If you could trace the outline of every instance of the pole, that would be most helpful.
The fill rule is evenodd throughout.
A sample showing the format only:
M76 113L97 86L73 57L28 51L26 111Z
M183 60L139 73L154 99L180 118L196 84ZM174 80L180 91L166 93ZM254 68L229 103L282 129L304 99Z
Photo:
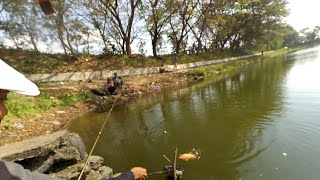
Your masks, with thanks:
M92 147L90 152L88 156L87 157L86 161L78 178L78 180L80 180L86 167L88 163L89 158L91 155L98 141L103 130L110 115L116 102L121 96L119 96L114 102L108 113L108 114L102 126L101 127L101 128L94 143L93 147Z
M176 171L176 164L177 156L178 148L176 147L174 154L173 168L174 175L173 173L174 177L174 180L177 180Z

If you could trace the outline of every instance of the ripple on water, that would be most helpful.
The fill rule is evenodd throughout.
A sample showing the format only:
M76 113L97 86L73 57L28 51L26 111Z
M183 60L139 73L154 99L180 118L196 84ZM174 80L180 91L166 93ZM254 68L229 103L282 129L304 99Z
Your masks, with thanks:
M306 118L305 121L290 121L292 122L286 124L284 129L283 127L282 130L283 131L288 135L284 136L285 140L283 141L288 143L291 149L296 149L297 151L304 152L309 151L308 149L312 148L313 149L319 149L320 147L319 142L318 144L319 139L320 125L320 121L308 121L308 118Z
M229 160L227 163L235 165L244 163L245 162L249 161L257 156L268 148L268 146L273 142L272 138L267 135L266 135L265 131L268 127L273 126L274 126L274 121L271 120L270 116L261 116L261 117L256 119L256 120L253 124L252 122L252 118L250 122L244 122L241 126L242 131L240 131L234 143L233 144L233 150Z
M227 162L228 164L237 165L244 163L253 159L259 155L261 153L267 149L269 145L266 145L262 146L256 142L247 138L246 140L240 140L239 143L235 147L235 148L232 153L231 157Z

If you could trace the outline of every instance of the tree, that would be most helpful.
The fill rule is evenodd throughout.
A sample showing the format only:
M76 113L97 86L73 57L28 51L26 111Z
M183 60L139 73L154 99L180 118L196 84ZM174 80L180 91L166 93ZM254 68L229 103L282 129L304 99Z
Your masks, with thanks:
M206 34L212 43L210 47L213 50L218 50L222 51L226 48L234 49L238 49L243 46L252 47L262 42L263 36L268 33L273 32L277 28L277 24L280 24L283 17L287 16L286 0L257 0L253 1L249 0L241 0L243 1L233 0L228 1L220 0L215 0L208 12L209 21L208 22L208 30Z
M167 1L163 0L148 0L145 5L146 11L145 15L146 19L146 28L149 33L151 37L152 48L152 52L154 57L157 57L157 51L158 47L160 44L160 40L165 31L164 30L169 21L170 15L173 12L168 11L166 5Z
M82 17L82 18L86 23L91 32L98 32L100 38L103 44L103 53L107 54L108 53L113 52L113 51L110 46L110 32L109 34L110 29L108 25L108 24L112 24L108 16L109 15L105 13L105 7L100 0L82 0L78 1L79 5L79 6L76 10L77 14ZM96 37L95 33L90 33L91 36Z
M110 26L111 34L113 34L113 38L121 48L123 54L127 54L129 55L132 53L131 46L132 41L136 38L136 34L134 34L133 29L134 24L136 21L136 12L138 7L141 3L141 0L130 0L128 5L127 1L117 0L109 1L99 0L100 2L104 7L104 12L108 17L110 20L111 24ZM120 38L120 41L117 40Z
M65 54L68 54L68 50L75 59L77 56L73 47L72 46L71 41L71 37L65 22L66 22L65 20L69 5L67 4L65 0L59 0L55 1L57 2L55 7L56 7L57 14L56 17L53 17L55 27L57 31L58 38L64 50Z
M1 17L2 24L1 29L5 31L9 36L14 43L17 48L21 47L30 48L28 45L31 44L33 47L34 51L38 52L37 42L41 35L40 29L38 25L43 24L39 20L39 8L37 4L29 0L23 0L19 1L14 1L16 2L9 1L4 5L2 10L5 10Z
M300 33L304 35L304 43L312 43L316 42L319 38L319 36L320 26L316 26L315 28L311 30L310 28L305 28L300 31Z
M209 1L205 1L199 2L198 6L196 6L196 14L192 21L188 22L187 23L193 35L196 40L196 45L195 49L196 53L201 53L203 49L203 42L207 41L206 40L203 36L208 25L209 18L208 17L208 12L213 3L213 0L207 0Z
M55 39L57 37L63 49L65 54L70 54L74 60L77 60L78 52L77 48L82 42L86 42L87 37L90 33L88 29L78 16L73 9L76 9L78 4L74 3L70 0L57 0L53 1L56 12L53 16L46 17L46 24L44 25L50 33L52 33L51 39Z
M188 34L191 30L188 25L192 18L194 17L197 5L198 5L198 1L188 0L183 0L179 1L169 1L173 4L170 6L174 9L171 11L169 20L170 30L168 33L168 37L169 37L173 46L173 50L175 54L179 54L181 50L185 50L186 47L188 42Z

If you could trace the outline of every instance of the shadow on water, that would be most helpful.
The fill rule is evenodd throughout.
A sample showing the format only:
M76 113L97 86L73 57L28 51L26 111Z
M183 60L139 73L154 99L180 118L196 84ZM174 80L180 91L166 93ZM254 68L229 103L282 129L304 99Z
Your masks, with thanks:
M147 167L149 172L161 170L163 166L168 164L163 155L171 157L176 146L180 153L188 152L195 148L200 150L202 157L198 160L185 162L177 161L185 170L182 179L238 179L253 169L241 169L241 165L254 159L266 150L275 140L273 127L279 122L274 121L274 117L280 116L283 106L283 85L287 74L294 64L293 56L282 56L271 59L260 61L250 66L227 75L209 78L193 85L179 89L165 92L150 96L141 98L114 108L109 120L110 120L102 134L94 154L104 157L105 163L113 168L118 173L129 169L134 166L140 166ZM69 130L80 134L89 149L92 145L102 124L106 117L106 113L90 113L71 122ZM152 177L152 179L166 179L160 175Z

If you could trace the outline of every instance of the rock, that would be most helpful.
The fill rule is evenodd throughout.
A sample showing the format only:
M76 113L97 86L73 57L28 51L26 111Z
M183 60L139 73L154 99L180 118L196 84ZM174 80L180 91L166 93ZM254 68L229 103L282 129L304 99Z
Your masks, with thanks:
M55 125L59 125L62 124L58 121L52 121L51 123Z
M86 180L94 180L107 179L112 176L113 172L114 171L110 168L105 166L102 166L100 167L96 170L91 170L87 176L86 175Z
M59 172L51 174L52 175L55 177L58 177L60 179L77 179L81 172L83 167L84 163L82 164L77 164L70 166L63 170ZM87 166L84 171L84 174L88 174L91 170L89 166Z
M102 176L98 173L100 172L94 171L90 171L86 178L86 180L96 180L103 179L99 176Z
M90 156L89 159L89 166L93 169L98 170L101 166L104 160L102 157L96 156Z
M83 141L79 135L74 133L72 133L69 138L71 145L77 148L80 154L81 158L82 159L86 159L87 157L86 148Z
M101 179L106 179L113 175L113 171L111 168L104 166L100 166L103 161L103 158L96 156L90 156L88 161L89 161L87 165L84 170L82 177L84 179L90 180L90 179L94 180ZM85 162L82 163L73 165L57 173L53 174L54 176L59 178L62 179L77 179L79 176L84 166Z
M17 127L15 128L19 129L23 129L25 126L23 124L19 123L14 125Z
M21 161L28 158L32 158L37 157L40 155L44 156L50 154L48 153L53 152L54 148L59 146L63 138L69 134L68 132L64 130L65 131L61 131L44 136L42 136L30 139L24 140L23 141L5 145L0 147L0 160L13 161Z
M102 177L106 177L107 178L111 177L113 173L113 169L110 169L112 168L105 166L103 166L98 169L98 170L100 173Z
M79 135L65 130L57 132L44 136L42 136L6 145L0 147L0 160L13 161L23 166L24 168L41 173L49 174L51 176L57 177L61 179L77 179L81 172L87 157L85 145ZM106 166L102 166L103 158L98 156L90 156L88 160L89 161L83 174L83 179L105 179L112 175L112 169Z

